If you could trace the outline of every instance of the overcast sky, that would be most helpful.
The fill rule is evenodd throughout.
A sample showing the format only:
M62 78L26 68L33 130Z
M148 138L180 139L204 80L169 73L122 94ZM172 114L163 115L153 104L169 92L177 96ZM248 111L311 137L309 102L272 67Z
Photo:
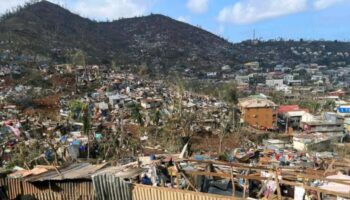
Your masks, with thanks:
M50 0L50 1L61 5L82 16L102 21L107 19L111 20L123 17L130 17L144 15L151 13L158 13L166 15L178 20L186 22L194 25L198 25L207 30L224 37L234 42L252 38L254 29L257 37L265 39L275 39L280 37L288 39L298 39L302 38L307 39L350 40L350 28L349 24L350 14L350 0ZM19 4L23 4L26 0L0 0L0 14L11 8Z

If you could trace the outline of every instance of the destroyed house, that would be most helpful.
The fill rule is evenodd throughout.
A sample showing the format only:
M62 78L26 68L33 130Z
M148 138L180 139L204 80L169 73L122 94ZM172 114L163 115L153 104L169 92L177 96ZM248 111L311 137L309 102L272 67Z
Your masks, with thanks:
M278 122L279 126L283 126L283 129L284 127L287 132L288 128L291 128L295 130L300 128L300 123L302 115L303 115L309 111L301 109L298 105L281 105L278 110Z
M122 106L126 103L132 101L128 96L121 94L114 94L116 95L112 95L108 97L109 99L109 103L113 106Z
M142 99L141 102L141 106L146 109L150 109L160 107L162 103L163 102L159 99L147 98L146 99Z
M48 166L38 166L31 170L20 170L8 175L7 181L3 181L9 189L8 194L9 199L14 199L26 195L35 197L35 199L94 199L95 193L92 182L92 175L107 167L107 164L92 165L88 163L75 163L64 167Z
M340 132L342 133L344 129L343 126L343 124L339 122L335 122L319 121L312 121L310 122L301 122L301 124L304 130L305 131L309 133L318 132Z
M326 113L321 117L312 117L308 119L306 118L308 117L303 116L300 124L301 128L307 133L313 133L320 132L327 133L342 134L344 131L344 125L343 127L344 120L339 116L334 113Z

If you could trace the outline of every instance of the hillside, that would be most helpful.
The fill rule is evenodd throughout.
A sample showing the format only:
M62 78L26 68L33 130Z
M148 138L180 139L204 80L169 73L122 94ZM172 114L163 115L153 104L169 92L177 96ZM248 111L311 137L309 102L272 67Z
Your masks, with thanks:
M237 60L242 63L252 61L259 61L263 67L273 67L277 64L282 64L289 67L293 67L301 63L316 63L320 65L325 65L331 68L334 62L345 62L346 64L350 64L350 43L341 41L305 41L301 40L297 41L289 40L270 40L268 41L260 41L256 42L248 41L244 41L240 43L234 44L234 49L239 52Z
M141 66L148 66L148 70L165 74L173 71L182 72L186 69L190 69L197 74L202 74L206 72L220 69L224 65L231 65L235 73L242 63L253 61L258 61L265 67L271 68L278 64L282 64L291 67L301 63L316 63L329 66L334 62L344 61L350 65L350 56L344 56L350 54L350 43L338 41L302 41L280 40L260 41L256 44L251 41L245 41L233 44L207 31L162 15L154 14L148 16L123 19L110 22L97 22L72 13L68 10L57 5L46 1L42 1L32 4L28 4L14 12L2 16L0 23L0 65L20 62L28 64L28 61L43 61L51 63L65 63L70 62L73 55L79 50L85 52L89 64L104 64L109 65L114 61L121 69L138 71Z
M79 49L86 53L90 63L97 63L108 64L114 61L118 64L127 68L144 64L151 66L153 70L167 71L172 67L179 69L186 67L195 67L199 69L205 69L218 68L225 64L232 64L234 52L232 44L217 36L204 30L162 15L151 15L143 17L116 20L112 22L96 22L72 13L68 10L47 1L43 1L30 5L28 5L11 14L4 16L0 23L1 50L10 50L14 55L34 59L48 59L60 63L67 62L75 51Z

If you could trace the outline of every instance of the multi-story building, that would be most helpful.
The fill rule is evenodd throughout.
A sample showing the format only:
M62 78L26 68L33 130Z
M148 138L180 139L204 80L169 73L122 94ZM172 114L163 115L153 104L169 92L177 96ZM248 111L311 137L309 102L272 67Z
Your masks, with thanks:
M272 129L276 127L277 117L277 105L273 102L270 100L263 98L255 97L251 97L239 101L238 106L242 113L241 116L241 120L245 123L251 126L261 129Z

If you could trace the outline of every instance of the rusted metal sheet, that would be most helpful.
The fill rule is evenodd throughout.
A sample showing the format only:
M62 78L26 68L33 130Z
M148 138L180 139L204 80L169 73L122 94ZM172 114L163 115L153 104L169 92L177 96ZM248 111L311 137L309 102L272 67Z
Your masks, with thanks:
M23 193L21 185L21 181L18 179L8 179L7 182L7 194L10 199L15 199L18 195L22 195Z
M201 193L167 188L155 187L140 185L133 185L124 181L123 179L110 174L101 174L92 177L93 182L85 181L58 181L60 182L54 181L41 182L35 184L23 181L20 179L8 179L6 178L0 179L0 186L5 186L7 189L7 194L10 199L14 199L20 195L31 195L40 200L91 200L95 199L100 200L111 200L109 199L118 200L153 200L237 200L238 198Z
M156 200L237 200L238 198L231 197L227 196L223 196L215 195L204 193L195 192L180 190L173 189L167 188L155 187L140 185L134 185L132 192L132 200L151 200L149 199Z
M99 200L107 200L111 199L116 200L132 200L132 193L131 195L132 186L131 184L126 182L120 178L110 174L99 174L101 175L96 175L92 177L94 189L96 194L96 199Z
M10 199L14 199L21 195L30 195L34 196L38 199L60 199L64 200L75 199L84 199L89 200L95 198L94 190L91 181L50 181L34 183L26 182L20 179L2 178L4 179L0 179L0 186L5 186L7 195Z
M106 166L108 164L92 165L88 163L75 163L65 168L64 168L56 170L52 170L36 175L32 175L23 179L26 181L33 182L41 181L56 180L63 180L84 179L91 179L91 176Z
M69 194L71 195L57 193L49 192L48 193L44 193L34 194L33 196L38 200L93 200L95 199L94 196L89 196L79 195Z

